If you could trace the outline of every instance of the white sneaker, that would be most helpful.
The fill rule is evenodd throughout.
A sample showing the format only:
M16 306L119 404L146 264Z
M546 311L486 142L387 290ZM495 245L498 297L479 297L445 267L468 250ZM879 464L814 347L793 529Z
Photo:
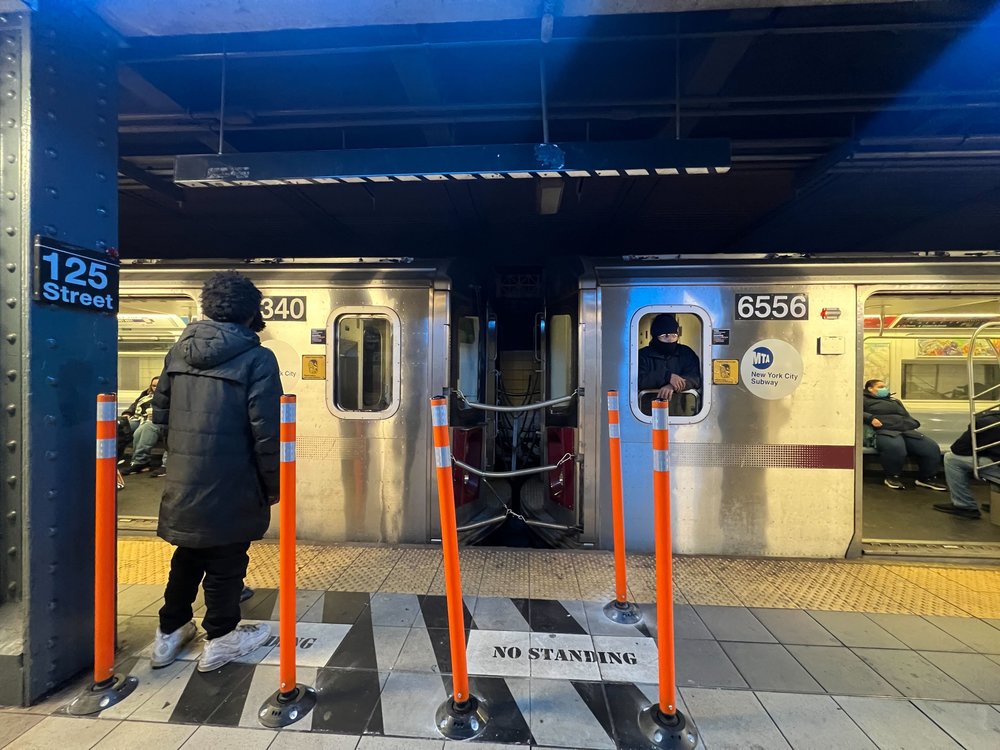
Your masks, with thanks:
M158 626L156 630L151 663L152 668L156 669L165 667L173 663L183 648L197 636L197 628L194 622L190 621L170 634L163 634Z
M224 636L206 641L205 647L198 664L198 671L203 672L213 671L234 660L251 653L264 644L270 635L270 626L264 623L240 625L233 631Z

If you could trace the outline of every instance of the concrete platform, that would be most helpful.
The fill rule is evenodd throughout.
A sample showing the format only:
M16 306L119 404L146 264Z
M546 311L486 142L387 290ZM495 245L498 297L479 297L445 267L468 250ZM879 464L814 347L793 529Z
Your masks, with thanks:
M678 698L701 731L705 748L982 748L998 746L1000 720L1000 568L886 563L676 558L675 612ZM241 661L204 675L195 671L200 639L172 667L151 671L147 657L171 548L157 541L135 539L120 543L119 666L141 680L136 693L95 719L78 719L60 715L76 686L32 708L0 710L0 745L16 748L107 748L143 745L154 748L443 748L433 723L433 710L446 697L451 672L439 551L429 548L327 547L300 545L297 614L299 680L316 686L320 703L302 722L279 732L261 729L254 713L277 684L276 637ZM488 700L495 719L479 747L640 748L633 726L635 704L656 699L656 634L651 556L631 556L631 587L646 616L638 626L616 625L602 615L612 571L609 554L472 548L461 551L472 690ZM244 607L245 618L277 623L276 546L255 544L248 581L260 587Z

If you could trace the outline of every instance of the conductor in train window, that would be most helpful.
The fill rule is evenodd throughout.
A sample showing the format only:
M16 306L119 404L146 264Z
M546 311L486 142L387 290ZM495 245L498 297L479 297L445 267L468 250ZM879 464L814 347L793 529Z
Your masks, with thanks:
M900 400L892 398L888 387L883 380L873 379L867 381L864 386L863 423L874 429L875 443L885 475L884 484L893 490L906 490L901 475L907 455L913 456L918 463L918 478L914 484L931 490L946 491L947 487L937 479L936 475L942 464L941 452L937 443L916 430L920 427L920 422L911 416Z
M688 390L697 390L701 388L701 364L698 355L688 346L678 343L680 328L674 314L661 314L656 316L652 322L650 332L651 340L649 345L638 351L638 390L642 391L658 389L657 398L670 399L673 394Z

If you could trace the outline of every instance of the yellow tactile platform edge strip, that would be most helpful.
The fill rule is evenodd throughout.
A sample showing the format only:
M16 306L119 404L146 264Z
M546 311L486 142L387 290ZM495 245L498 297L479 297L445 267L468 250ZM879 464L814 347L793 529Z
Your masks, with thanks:
M971 567L862 561L836 561L678 557L674 559L675 602L695 604L1000 618L1000 567ZM613 558L611 552L466 548L460 552L464 595L600 600L613 597ZM298 584L300 589L444 594L440 551L426 547L326 546L301 544L297 550ZM119 584L165 584L172 547L158 539L134 538L118 542ZM251 586L278 587L278 547L272 542L254 543L246 582ZM644 602L656 599L653 555L632 554L629 558L629 586L633 601Z

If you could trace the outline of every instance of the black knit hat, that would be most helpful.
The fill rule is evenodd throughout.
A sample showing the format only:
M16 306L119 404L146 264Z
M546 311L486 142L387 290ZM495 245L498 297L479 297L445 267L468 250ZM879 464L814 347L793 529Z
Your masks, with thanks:
M673 314L659 314L653 321L651 327L651 335L654 339L664 334L676 334L679 330L679 326Z

